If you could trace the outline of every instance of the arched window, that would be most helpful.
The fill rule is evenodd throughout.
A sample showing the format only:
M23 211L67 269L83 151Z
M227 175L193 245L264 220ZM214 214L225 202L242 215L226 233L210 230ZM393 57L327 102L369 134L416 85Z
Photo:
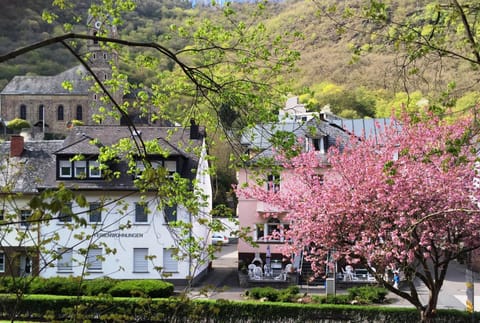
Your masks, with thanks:
M64 109L63 105L59 105L57 108L57 120L62 121L64 120Z
M20 105L20 119L26 120L27 118L27 111L26 106L27 105L24 104Z
M44 105L42 104L40 104L38 108L38 119L39 121L43 121L44 119Z
M81 105L77 105L76 110L76 120L83 120L83 109Z

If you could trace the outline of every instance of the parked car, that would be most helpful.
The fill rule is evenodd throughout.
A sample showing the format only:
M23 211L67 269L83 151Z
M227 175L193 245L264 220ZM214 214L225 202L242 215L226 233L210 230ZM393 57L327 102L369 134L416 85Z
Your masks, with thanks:
M212 244L222 245L227 244L228 244L229 240L230 239L226 236L222 234L218 233L214 233L212 236Z

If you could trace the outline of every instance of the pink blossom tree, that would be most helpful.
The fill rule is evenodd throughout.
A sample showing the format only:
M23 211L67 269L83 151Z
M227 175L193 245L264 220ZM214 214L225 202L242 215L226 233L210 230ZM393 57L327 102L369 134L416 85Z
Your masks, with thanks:
M288 210L288 218L291 222L289 234L293 241L288 252L294 252L309 247L310 252L308 256L316 273L324 272L327 253L333 250L335 259L362 266L390 291L407 300L419 310L423 321L431 321L435 315L438 297L450 262L480 247L480 215L478 211L475 163L477 159L471 118L448 123L432 115L419 121L404 117L400 122L395 120L385 129L381 143L372 139L363 140L353 137L346 143L340 143L328 152L328 165L323 164L314 152L303 153L291 159L281 157L285 171L291 174L282 178L282 188L279 193L273 194L254 187L241 189L238 193L254 196L258 199ZM389 270L399 270L404 276L406 287L398 290L386 275ZM425 305L419 297L415 283L420 281L430 290L429 301ZM318 176L320 171L324 174L321 181Z

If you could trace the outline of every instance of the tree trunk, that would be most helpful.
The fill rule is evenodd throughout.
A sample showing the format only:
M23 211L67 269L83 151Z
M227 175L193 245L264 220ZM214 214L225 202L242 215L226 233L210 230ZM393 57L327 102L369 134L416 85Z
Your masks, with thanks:
M436 310L438 299L439 290L434 289L430 291L430 295L428 304L424 307L421 310L421 322L426 323L430 323L435 322L436 314Z

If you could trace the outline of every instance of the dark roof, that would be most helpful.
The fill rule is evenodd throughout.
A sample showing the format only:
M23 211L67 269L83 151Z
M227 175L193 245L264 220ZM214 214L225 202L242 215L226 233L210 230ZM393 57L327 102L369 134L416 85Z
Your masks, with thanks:
M192 140L190 137L190 128L176 127L166 127L140 126L136 127L137 135L132 136L132 132L129 127L123 126L115 126L100 125L96 126L77 126L72 129L65 139L63 147L56 152L58 154L98 154L100 146L110 146L125 138L130 139L134 138L139 142L139 137L143 141L158 140L159 146L172 155L180 155L189 158L197 159L197 156L191 152L191 148L200 147L203 143L203 139L204 133L201 133L199 138ZM96 139L99 143L96 145L90 144L92 139Z
M0 143L0 153L4 162L9 161L11 166L8 170L10 176L0 176L0 186L12 183L14 192L35 193L42 189L55 188L61 183L73 189L88 190L136 190L133 181L133 176L127 173L128 166L126 160L121 160L113 165L114 169L120 171L121 177L110 180L99 179L95 180L77 179L57 180L57 170L56 157L63 157L69 158L78 154L84 155L86 159L97 157L101 145L111 145L123 138L132 138L127 126L81 126L74 127L65 140L59 140L25 141L23 152L20 157L8 158L10 154L10 141ZM203 127L200 131L197 139L190 139L190 128L170 127L137 127L138 132L144 141L157 140L159 145L169 152L169 157L178 160L179 169L177 169L181 176L193 179L196 174L192 170L197 169L199 157L193 152L198 148L202 147L205 133ZM90 142L94 138L98 139L100 145L96 146Z
M33 95L88 95L91 83L85 79L86 74L87 72L83 66L79 65L54 76L15 76L4 88L0 93L3 95L12 94L16 95L20 94ZM68 81L72 82L73 88L72 92L62 86L63 81Z
M136 127L138 135L133 137L128 127L124 126L81 126L74 127L64 141L62 146L53 153L58 157L64 156L68 158L75 155L82 155L86 158L97 158L101 146L110 146L125 138L138 140L139 136L144 141L156 140L161 148L168 152L169 158L174 158L178 160L180 168L177 170L182 177L190 178L194 179L195 173L191 171L197 168L199 158L194 152L203 145L204 131L202 130L199 137L195 139L190 139L190 128L172 127ZM46 187L56 187L59 183L63 183L68 187L79 189L92 190L135 190L133 180L133 176L127 173L128 167L126 160L121 160L117 163L110 166L115 170L120 172L120 177L109 180L56 180L56 168L52 168L49 178L55 179L47 182ZM91 143L93 139L96 139L96 144Z
M8 159L10 152L10 141L0 143L0 152L2 156L2 161L6 162L8 160L10 164L8 176L2 176L0 179L1 187L9 183L13 185L12 192L33 193L38 192L38 187L43 186L51 171L56 166L54 151L60 149L63 144L62 140L43 141L25 141L23 153L18 157Z

